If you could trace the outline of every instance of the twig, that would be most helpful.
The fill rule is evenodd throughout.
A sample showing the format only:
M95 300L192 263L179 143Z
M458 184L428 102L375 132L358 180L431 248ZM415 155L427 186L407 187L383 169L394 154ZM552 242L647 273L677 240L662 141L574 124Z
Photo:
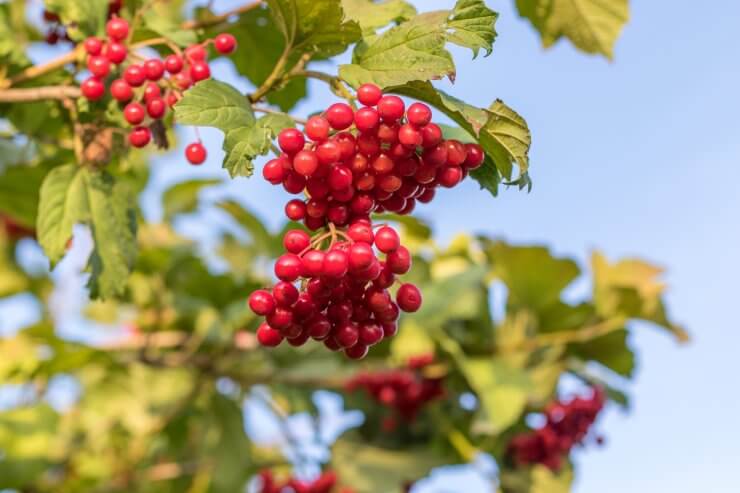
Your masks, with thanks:
M288 116L296 122L303 125L307 124L307 119L299 118L280 111L261 106L254 106L253 111L267 114L286 115Z
M78 86L43 86L32 88L22 88L0 89L0 103L19 102L28 102L44 100L56 100L75 99L81 97L81 92Z
M235 8L222 14L217 15L201 21L192 20L186 21L182 24L182 29L197 29L209 27L223 23L229 20L230 17L242 14L252 10L260 6L264 2L260 1L254 1Z
M68 64L73 63L78 60L79 57L82 53L84 48L81 43L76 49L46 63L29 67L10 79L10 84L11 86L40 76L63 67Z

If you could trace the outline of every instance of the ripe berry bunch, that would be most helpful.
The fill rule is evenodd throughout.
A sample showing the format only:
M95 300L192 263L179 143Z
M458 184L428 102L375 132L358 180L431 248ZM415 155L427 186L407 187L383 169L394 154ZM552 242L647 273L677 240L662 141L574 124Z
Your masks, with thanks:
M183 91L200 81L210 78L211 74L208 62L208 47L211 43L219 54L230 54L236 49L236 40L232 35L223 33L202 43L190 46L181 53L174 53L162 60L158 58L143 59L135 53L129 53L128 41L131 28L125 19L114 17L106 25L107 40L103 41L96 37L89 37L83 42L87 55L87 67L92 75L81 83L82 94L89 100L96 101L104 97L107 85L111 96L122 106L124 119L133 127L129 134L129 143L136 148L146 147L152 139L152 128L162 129L161 120L180 98ZM186 157L192 165L202 164L206 158L206 148L198 141L186 146Z
M433 112L425 103L413 103L407 109L402 99L394 95L384 95L376 85L364 84L357 90L357 98L364 106L356 111L344 103L333 104L323 114L311 117L306 123L303 132L293 128L283 130L278 136L278 143L283 154L267 163L263 170L264 179L275 185L281 185L291 194L305 193L308 198L291 200L286 207L286 214L291 220L304 222L309 229L315 230L330 222L341 227L375 212L389 211L400 214L410 214L418 202L427 203L433 199L437 187L453 187L460 183L469 171L482 165L485 156L480 146L452 140L444 140L439 126L431 122Z
M276 480L270 470L264 470L259 473L258 493L354 493L354 490L346 487L337 490L337 477L335 473L331 471L324 472L313 481L303 481L291 477L281 482Z
M410 359L405 368L387 371L359 373L347 382L345 389L352 392L362 389L373 399L384 406L393 409L397 415L407 422L413 421L424 406L430 402L442 398L445 394L443 383L443 378L438 375L430 375L425 372L426 368L433 364L433 354ZM383 423L387 431L392 431L397 426L397 422L394 418L390 418Z
M588 398L577 397L567 402L556 402L547 407L544 412L547 421L544 426L531 432L518 435L511 440L507 451L517 465L524 465L539 463L553 470L559 469L564 459L575 445L582 443L605 403L605 393L599 388L594 388Z
M404 283L399 286L394 301L389 291L397 276L407 273L411 266L411 254L401 243L397 232L389 226L382 226L374 231L369 220L361 219L352 224L346 231L337 231L332 224L329 231L311 238L304 230L291 230L286 233L283 240L287 253L278 258L274 272L280 280L270 291L263 289L253 292L249 299L249 306L253 312L267 319L257 329L257 339L263 346L276 347L286 338L292 346L301 346L311 339L322 342L332 351L344 350L345 354L352 359L362 359L367 353L369 347L395 334L400 311L415 312L420 308L422 300L420 291L412 284ZM328 248L324 251L321 245L330 240ZM386 254L384 260L378 259L378 253ZM293 284L300 279L300 289Z

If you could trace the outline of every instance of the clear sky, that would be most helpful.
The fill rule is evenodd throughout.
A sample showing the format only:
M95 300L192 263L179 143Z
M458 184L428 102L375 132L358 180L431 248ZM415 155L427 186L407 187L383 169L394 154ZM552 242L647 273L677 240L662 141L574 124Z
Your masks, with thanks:
M576 256L584 263L593 249L600 249L613 259L624 255L644 257L667 268L669 311L692 332L692 344L682 347L651 326L640 326L630 341L639 351L636 381L630 386L634 405L629 415L610 408L598 425L608 445L575 453L579 469L577 493L669 492L674 493L738 493L740 485L736 470L740 461L740 399L737 382L740 336L734 312L737 281L740 277L738 216L740 212L740 120L739 3L730 0L700 1L631 1L632 18L617 45L614 63L577 53L566 41L544 52L534 31L513 12L513 0L488 1L501 14L493 56L472 61L468 51L454 50L459 74L454 86L444 83L440 86L471 103L487 107L497 96L526 117L533 134L532 162L533 192L504 191L494 200L471 182L442 193L438 201L418 209L421 216L431 219L441 242L461 231L484 232L516 242L549 244L558 254ZM157 217L157 193L168 184L186 177L220 175L220 133L204 131L211 156L207 164L196 171L185 164L181 150L157 161L154 185L144 200L152 217ZM226 195L239 198L275 225L286 196L259 179L236 181L204 195L213 199ZM297 113L313 112L332 99L320 85L312 85L313 99ZM450 8L454 0L417 0L418 9ZM220 74L233 73L226 62L213 71L244 90L248 84ZM449 490L450 477L423 490L438 493ZM236 0L215 0L220 11ZM465 491L482 493L471 480ZM196 232L185 220L180 225Z

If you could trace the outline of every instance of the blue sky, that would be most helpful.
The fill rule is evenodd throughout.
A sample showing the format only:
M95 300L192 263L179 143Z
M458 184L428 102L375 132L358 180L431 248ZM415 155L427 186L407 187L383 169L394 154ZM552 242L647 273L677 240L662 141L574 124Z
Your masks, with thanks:
M667 268L669 310L693 334L691 345L681 346L650 326L639 326L630 341L639 351L636 381L631 385L634 407L628 416L611 408L598 424L608 441L605 447L577 452L577 493L650 492L694 493L698 491L740 492L736 469L740 455L740 399L733 376L738 372L736 353L740 340L734 309L737 281L740 277L738 214L740 210L740 120L740 65L738 61L737 21L740 17L740 3L724 0L713 1L631 2L632 18L618 43L614 63L581 54L564 41L544 52L534 31L514 13L511 1L487 2L501 13L493 56L472 61L468 51L454 49L459 72L455 85L439 84L453 94L483 107L500 97L527 119L534 137L531 158L532 194L510 190L493 199L471 182L444 193L434 203L416 210L432 221L440 242L461 231L483 232L516 242L549 244L558 254L574 256L585 262L592 250L599 249L613 259L622 256L641 256ZM154 184L144 200L152 217L157 217L157 193L170 183L190 177L219 175L221 134L207 130L202 133L211 153L208 163L197 170L187 166L180 150L157 161ZM274 212L286 198L261 179L236 181L205 194L205 198L236 196L275 225L280 219ZM320 86L312 84L312 103L300 106L298 114L314 111L333 98ZM451 7L454 1L415 1L420 10ZM453 480L448 477L425 491L442 493ZM213 73L234 74L227 62L219 62ZM223 78L246 90L250 86L228 75ZM236 1L216 0L215 7L225 9ZM181 227L197 234L196 225L183 221Z

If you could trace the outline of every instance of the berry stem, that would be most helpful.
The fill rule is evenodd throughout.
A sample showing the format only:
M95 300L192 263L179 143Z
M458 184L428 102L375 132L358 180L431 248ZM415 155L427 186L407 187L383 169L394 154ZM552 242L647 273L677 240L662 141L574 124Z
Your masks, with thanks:
M82 43L73 50L59 57L42 64L29 67L10 79L8 86L12 86L25 81L30 80L61 68L68 64L73 63L81 59L84 53L84 47Z
M290 116L294 121L302 125L306 125L307 121L306 119L295 117L286 113L276 110L262 106L253 106L253 111L267 114L286 115ZM276 153L279 155L281 152Z

